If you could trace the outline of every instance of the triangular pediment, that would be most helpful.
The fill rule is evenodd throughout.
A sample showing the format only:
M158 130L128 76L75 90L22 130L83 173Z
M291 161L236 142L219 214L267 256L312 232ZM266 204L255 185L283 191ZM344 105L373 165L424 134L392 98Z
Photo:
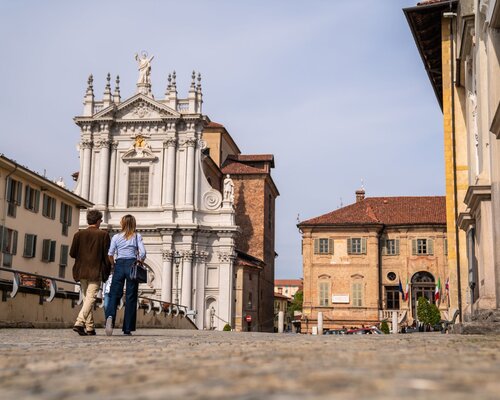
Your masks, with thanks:
M96 118L112 118L116 120L156 120L171 117L180 117L181 114L173 109L143 94L136 94L136 95L121 103L117 106L114 105L102 110L93 117Z

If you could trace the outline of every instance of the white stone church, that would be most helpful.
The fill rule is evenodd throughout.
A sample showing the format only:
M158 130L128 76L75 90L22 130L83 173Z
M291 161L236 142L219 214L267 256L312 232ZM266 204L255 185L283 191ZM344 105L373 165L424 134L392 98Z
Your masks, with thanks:
M139 75L136 93L125 101L121 99L118 76L112 93L109 73L102 101L95 101L92 76L89 77L88 86L84 99L83 115L74 118L81 131L80 150L80 168L75 193L91 201L104 215L103 228L115 232L119 231L121 216L130 213L136 217L139 232L143 235L148 253L146 263L149 270L149 283L140 286L141 291L164 301L183 305L197 312L192 318L199 329L222 329L227 322L233 326L235 307L234 278L235 240L238 230L236 226L231 188L223 195L211 186L203 170L204 148L203 129L211 121L202 112L202 93L199 73L197 80L194 71L187 98L178 98L175 72L169 76L165 98L157 100L152 94L150 77L151 61L145 53L142 58L137 56ZM87 225L83 211L79 222L82 228Z

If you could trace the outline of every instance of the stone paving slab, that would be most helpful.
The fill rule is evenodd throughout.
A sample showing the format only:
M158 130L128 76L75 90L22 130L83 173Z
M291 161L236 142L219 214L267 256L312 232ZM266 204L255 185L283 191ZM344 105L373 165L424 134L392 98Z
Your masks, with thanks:
M437 333L397 335L311 336L306 335L166 330L139 330L130 338L118 333L108 338L100 328L96 337L81 337L69 330L2 329L0 333L0 399L246 399L399 399L500 399L500 336L444 335Z

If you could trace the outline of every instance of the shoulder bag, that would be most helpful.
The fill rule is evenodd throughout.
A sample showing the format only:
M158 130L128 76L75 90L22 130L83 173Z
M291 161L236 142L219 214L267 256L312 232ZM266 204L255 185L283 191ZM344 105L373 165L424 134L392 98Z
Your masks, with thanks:
M131 268L130 275L130 279L133 280L137 281L139 283L147 283L147 270L144 266L141 260L138 259L139 255L139 250L137 240L137 233L135 234L136 248L136 255L137 259L134 263Z

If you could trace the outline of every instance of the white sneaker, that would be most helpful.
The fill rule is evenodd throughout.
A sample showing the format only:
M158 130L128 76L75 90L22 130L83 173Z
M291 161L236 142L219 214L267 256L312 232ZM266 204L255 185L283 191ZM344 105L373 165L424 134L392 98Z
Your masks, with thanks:
M106 320L105 328L105 332L107 336L111 336L113 332L113 320L111 316L109 316Z

